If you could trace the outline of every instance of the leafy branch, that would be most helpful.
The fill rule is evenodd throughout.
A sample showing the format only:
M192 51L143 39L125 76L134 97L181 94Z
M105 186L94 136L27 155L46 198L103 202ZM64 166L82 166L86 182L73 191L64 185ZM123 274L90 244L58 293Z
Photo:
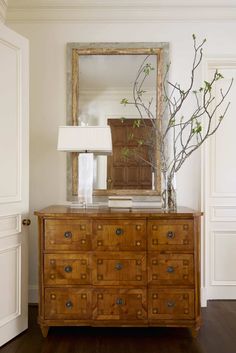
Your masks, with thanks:
M137 73L133 86L133 94L131 102L126 98L121 99L121 104L125 105L134 105L139 113L140 120L144 126L147 124L147 117L151 121L152 133L146 143L152 146L156 145L159 150L161 159L161 169L162 173L172 176L178 171L190 155L196 150L211 136L217 131L225 117L229 107L230 102L224 105L225 100L229 93L233 83L233 78L224 92L221 88L220 91L220 97L216 98L214 94L216 86L223 77L216 69L212 78L208 81L204 81L200 88L194 90L194 86L197 70L202 62L203 54L203 49L206 39L197 44L196 36L193 34L193 59L190 72L190 78L188 86L184 88L179 83L173 83L168 80L170 65L168 65L164 76L162 95L162 104L163 108L158 121L152 112L153 99L149 99L148 104L144 99L146 91L143 88L144 83L154 69L148 61L149 56L145 57ZM157 169L157 161L153 161L146 160L147 163L152 165L153 169ZM188 107L192 108L191 112L186 115L182 112ZM195 102L194 107L191 100L189 104L189 99L193 99ZM154 140L151 138L155 135ZM138 126L136 121L136 127Z

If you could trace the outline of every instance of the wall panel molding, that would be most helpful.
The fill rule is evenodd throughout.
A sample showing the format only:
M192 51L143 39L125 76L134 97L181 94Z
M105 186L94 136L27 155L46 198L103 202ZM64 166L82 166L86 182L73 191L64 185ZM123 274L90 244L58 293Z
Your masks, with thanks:
M236 222L236 205L215 205L211 206L211 221L214 222Z
M225 252L230 249L234 252L236 243L236 229L218 229L214 230L211 230L211 265L210 263L211 269L211 286L236 286L236 280L235 267L234 265L230 266L224 262L222 258L224 254L226 259L234 263L234 258L231 254L227 254L227 258ZM219 267L222 273L223 273L225 269L225 275L230 277L233 273L235 279L231 279L223 278L220 279L216 277L220 274L216 272ZM219 243L217 249L217 236L218 238L218 242L222 242L221 247ZM217 255L217 250L220 250L222 256L219 256L219 252ZM221 269L225 266L225 268Z
M201 181L202 211L204 212L203 233L202 244L204 244L202 252L203 264L203 281L206 291L206 300L211 299L236 299L235 251L236 253L236 197L235 178L236 166L232 146L234 147L234 138L233 133L235 126L235 106L232 104L227 114L226 120L221 129L204 144L202 151L202 160L201 164L202 170ZM209 80L217 68L224 76L224 80L216 88L212 95L216 97L216 102L219 100L220 88L225 88L232 76L235 81L236 73L236 57L209 57L204 59L205 67L203 74L203 80ZM232 91L232 96L227 99L232 102L235 95L235 87L233 84Z
M15 214L17 215L8 215L0 216L0 238L1 238L13 235L21 232L21 215L19 214Z
M7 252L10 256L14 251L16 253L14 254L16 261L16 268L11 270L15 270L15 290L16 288L15 297L15 306L14 311L7 313L9 314L1 318L0 323L0 327L5 325L21 315L21 294L20 296L21 290L21 244L17 244L19 245L4 248L0 250L0 256L3 254L7 254Z
M5 22L7 10L7 0L0 0L0 22Z
M80 0L76 1L56 0L52 1L28 0L10 0L7 15L7 22L102 22L109 23L120 22L131 22L135 23L146 22L171 22L175 21L179 22L186 21L234 21L236 18L236 9L235 2L230 0L226 1L219 0L214 2L214 6L212 6L212 1L208 0L204 2L202 0L197 2L195 1L189 5L189 1L163 1L149 0L150 1L130 0L126 1L122 0L118 2L113 0L109 1Z
M14 115L15 122L15 126L17 130L17 136L15 137L17 145L15 151L16 159L16 163L15 168L16 166L15 179L15 191L12 186L13 191L2 195L0 193L0 203L8 203L19 202L21 201L22 193L21 187L22 185L21 179L22 175L22 155L21 151L22 147L22 136L21 138L22 120L21 104L22 96L22 84L21 65L22 61L21 52L18 47L13 45L9 41L0 40L0 45L7 50L11 51L11 54L14 59L15 63L16 71L15 83L16 89L15 95L16 101L15 100L16 107L16 111Z

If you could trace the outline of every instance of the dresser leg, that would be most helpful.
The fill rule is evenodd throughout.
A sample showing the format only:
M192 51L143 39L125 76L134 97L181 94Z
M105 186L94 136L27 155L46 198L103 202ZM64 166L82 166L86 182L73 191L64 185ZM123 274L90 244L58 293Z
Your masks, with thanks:
M46 338L48 334L49 328L49 326L40 325L41 331L44 338Z

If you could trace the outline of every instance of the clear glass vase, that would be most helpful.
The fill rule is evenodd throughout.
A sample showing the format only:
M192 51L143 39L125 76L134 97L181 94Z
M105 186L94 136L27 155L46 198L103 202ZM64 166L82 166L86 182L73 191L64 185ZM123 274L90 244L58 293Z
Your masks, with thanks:
M176 192L176 182L175 173L170 174L166 173L163 173L162 178L163 176L162 185L162 206L163 210L168 211L176 211L177 207Z

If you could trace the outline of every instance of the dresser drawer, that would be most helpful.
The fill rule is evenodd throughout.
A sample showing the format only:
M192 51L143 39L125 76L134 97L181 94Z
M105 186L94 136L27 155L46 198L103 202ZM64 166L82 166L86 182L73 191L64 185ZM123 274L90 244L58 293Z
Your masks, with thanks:
M90 245L91 223L85 220L84 221L76 220L53 220L45 220L45 249L48 250L90 250Z
M185 220L175 220L177 221L172 220L167 223L167 221L159 220L161 221L148 221L148 249L151 250L185 250L183 249L189 250L193 250L193 221Z
M153 253L149 253L148 264L148 270L149 268L148 276L149 284L170 285L194 285L193 262L193 254L169 254Z
M90 319L91 315L91 291L88 289L66 288L45 288L45 319L61 319L66 320L81 319L83 320Z
M93 303L92 307L93 315L93 319L98 320L122 320L126 321L131 320L142 320L147 318L146 289L126 289L97 289L93 294Z
M93 284L98 285L146 285L146 257L145 253L136 254L132 252L129 253L127 252L120 253L116 252L100 252L93 255Z
M44 283L47 285L86 284L91 283L91 269L90 256L86 254L79 253L75 254L44 254Z
M166 319L170 320L181 319L194 319L194 290L179 290L161 289L155 288L157 289L149 289L148 299L149 305L148 313L149 319L153 320L157 319Z
M146 224L145 220L137 220L133 221L127 220L110 220L108 221L100 220L93 222L93 236L92 245L93 249L102 251L107 250L114 250L118 251L120 250L135 251L146 250Z

